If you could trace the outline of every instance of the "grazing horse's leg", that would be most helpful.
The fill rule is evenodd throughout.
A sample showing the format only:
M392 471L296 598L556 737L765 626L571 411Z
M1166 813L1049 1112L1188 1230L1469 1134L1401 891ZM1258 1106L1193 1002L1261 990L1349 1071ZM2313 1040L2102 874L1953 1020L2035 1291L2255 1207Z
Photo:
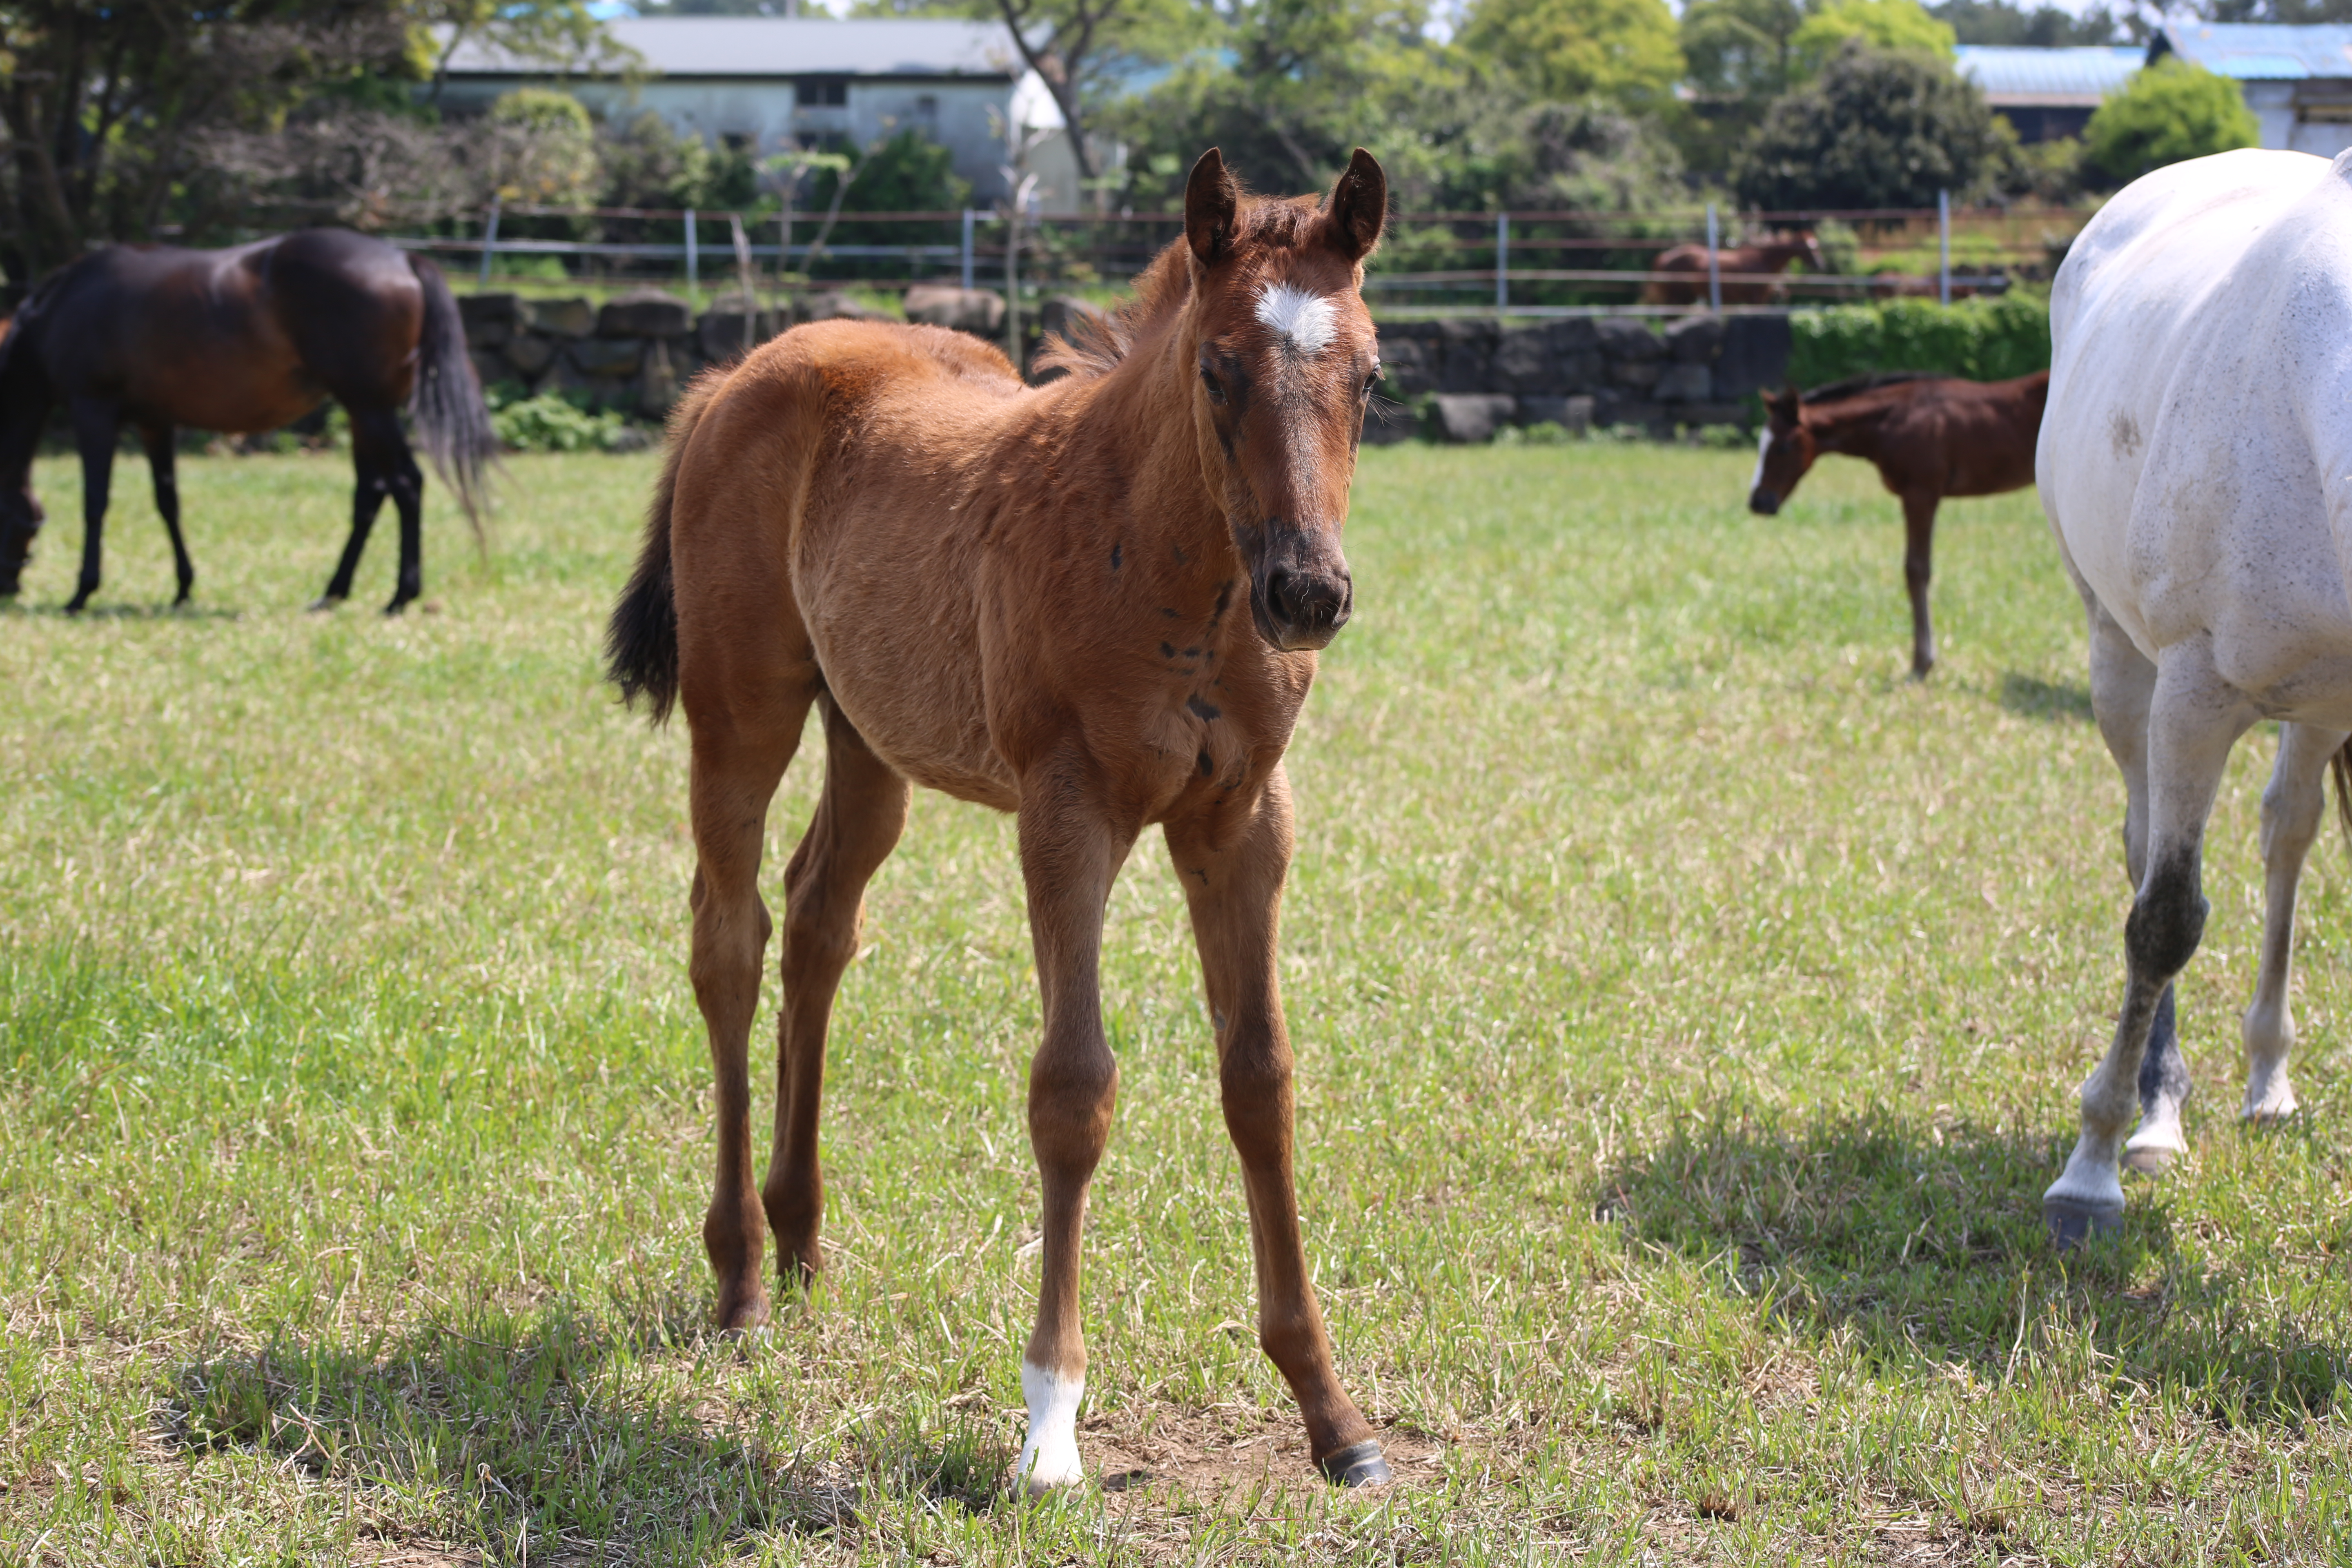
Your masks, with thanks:
M1905 576L1911 605L1914 626L1913 679L1925 679L1937 661L1937 653L1929 608L1933 531L1940 497L1931 490L1908 492L1902 497L1906 532Z
M164 522L173 552L178 590L173 605L184 605L189 599L195 573L183 536L176 484L173 427L168 424L142 425L142 433L150 465L156 507Z
M1065 756L1023 780L1018 837L1044 1013L1044 1038L1031 1066L1027 1119L1042 1185L1042 1277L1035 1325L1024 1350L1022 1377L1029 1426L1013 1477L1033 1494L1076 1483L1083 1476L1074 1432L1087 1363L1079 1311L1080 1250L1087 1185L1103 1152L1115 1106L1118 1072L1100 1019L1098 960L1105 907L1110 888L1134 838L1087 809L1095 803L1081 762Z
M83 468L85 531L83 554L76 593L67 606L68 613L79 613L100 583L103 522L108 504L114 450L121 430L119 406L105 399L78 395L70 400L70 413Z
M2296 1037L2288 994L2298 885L2305 860L2319 829L2325 808L2326 775L2329 761L2347 739L2344 733L2291 722L2281 725L2280 748L2273 775L2263 799L2262 847L2265 863L2265 916L2261 962L2252 1001L2242 1017L2242 1029L2248 1067L2248 1083L2242 1114L2252 1121L2290 1116L2298 1107L2285 1068Z
M1293 1175L1293 1060L1276 977L1278 902L1293 842L1292 810L1286 778L1277 768L1246 824L1170 823L1165 830L1170 850L1188 898L1218 1046L1223 1112L1243 1168L1255 1267L1260 1341L1298 1400L1317 1464L1329 1479L1348 1486L1384 1483L1391 1476L1374 1434L1339 1379L1304 1253Z
M823 1203L817 1131L828 1017L839 979L856 951L863 889L904 831L910 791L908 782L876 756L830 698L823 700L827 747L825 784L814 819L787 867L774 1138L761 1201L778 1245L778 1278L788 1286L807 1284L821 1271L818 1239Z
M383 426L390 419L393 436L398 436L396 420L382 411L363 412L346 404L351 419L355 480L352 527L345 548L325 590L309 608L316 611L331 609L349 598L357 568L378 514L390 491L389 446Z
M756 888L768 806L797 745L818 681L785 584L779 585L770 623L749 631L724 625L682 649L680 689L691 729L689 808L698 862L692 889L691 980L709 1035L714 1071L718 1151L713 1191L702 1231L718 1287L713 1320L725 1330L754 1329L769 1316L769 1297L761 1268L766 1221L751 1166L748 1045L772 921Z
M2201 837L2232 745L2256 718L2252 707L2220 678L2202 638L2168 648L2151 683L2141 673L2147 666L2113 620L2093 606L2093 700L2111 748L2131 772L2117 738L2144 745L2144 805L2127 815L2127 835L2139 817L2136 895L2126 929L2126 985L2109 1051L2081 1088L2081 1136L2062 1176L2044 1193L2045 1218L2061 1250L2070 1249L2091 1234L2119 1228L2123 1204L2116 1151L2140 1107L2143 1065L2151 1047L2166 1048L2152 1037L2171 986L2200 942L2207 905L2200 892ZM2111 729L2108 702L2121 702ZM2148 692L2146 707L2133 707L2142 689Z

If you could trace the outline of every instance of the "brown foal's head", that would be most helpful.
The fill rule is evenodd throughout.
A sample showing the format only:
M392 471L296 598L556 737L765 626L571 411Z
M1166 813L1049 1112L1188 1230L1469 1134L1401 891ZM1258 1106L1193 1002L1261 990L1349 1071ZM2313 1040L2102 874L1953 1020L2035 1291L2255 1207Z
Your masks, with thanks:
M1198 161L1187 183L1185 220L1195 303L1191 321L1197 340L1195 418L1213 432L1225 458L1225 505L1234 542L1250 573L1252 614L1261 634L1277 649L1315 649L1328 644L1349 616L1353 587L1339 541L1367 401L1381 376L1377 335L1360 292L1362 262L1380 238L1386 214L1386 178L1378 162L1360 148L1326 200L1246 204L1214 148Z
M1788 498L1818 455L1814 439L1803 426L1801 394L1793 386L1764 397L1769 420L1759 443L1759 457L1748 503L1751 512L1772 516Z

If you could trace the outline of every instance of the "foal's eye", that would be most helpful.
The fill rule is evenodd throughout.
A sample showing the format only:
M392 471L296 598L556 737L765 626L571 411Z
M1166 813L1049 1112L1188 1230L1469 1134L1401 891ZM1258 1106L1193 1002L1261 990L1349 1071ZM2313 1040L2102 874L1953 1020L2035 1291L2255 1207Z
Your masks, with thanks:
M1361 395L1367 399L1376 393L1384 373L1381 368L1376 364L1369 373L1361 389Z
M1225 404L1226 395L1222 384L1213 370L1204 365L1201 370L1202 381L1212 402L1220 405Z

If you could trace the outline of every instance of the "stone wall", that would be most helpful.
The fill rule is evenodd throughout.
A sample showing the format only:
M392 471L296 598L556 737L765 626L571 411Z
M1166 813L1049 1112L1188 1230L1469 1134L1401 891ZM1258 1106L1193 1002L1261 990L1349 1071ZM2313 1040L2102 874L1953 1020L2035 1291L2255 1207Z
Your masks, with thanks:
M1780 315L1693 315L1655 330L1646 318L1570 318L1510 328L1485 317L1380 322L1387 403L1367 424L1366 441L1381 444L1422 436L1450 441L1484 441L1502 426L1557 423L1571 429L1633 425L1664 437L1680 427L1744 424L1749 417L1747 397L1784 379L1791 340L1788 319Z
M1381 444L1421 437L1453 441L1486 441L1503 426L1555 423L1572 428L1633 425L1663 437L1680 427L1744 423L1748 394L1781 383L1791 341L1786 316L1696 316L1659 328L1640 318L1572 318L1509 328L1486 318L1381 321L1378 329L1387 381L1365 431L1368 443ZM814 320L875 315L835 293L801 296L787 312L724 295L698 317L675 295L645 290L595 307L584 299L541 300L501 293L459 297L474 364L486 385L506 383L645 418L660 418L684 384L704 365L730 360L794 323ZM908 316L997 340L1003 327L1003 301L993 293L920 287L907 294ZM1054 299L1038 312L1040 328L1055 328L1084 304Z

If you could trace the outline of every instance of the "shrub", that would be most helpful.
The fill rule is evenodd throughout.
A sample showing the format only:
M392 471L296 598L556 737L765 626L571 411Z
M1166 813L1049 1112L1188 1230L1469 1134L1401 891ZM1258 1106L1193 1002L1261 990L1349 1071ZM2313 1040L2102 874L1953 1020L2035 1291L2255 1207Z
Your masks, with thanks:
M619 448L626 426L619 414L609 411L593 413L581 409L552 393L514 401L496 400L490 415L493 428L502 445L511 450L567 453Z
M1924 53L1874 51L1849 40L1812 83L1776 101L1755 138L1735 162L1732 183L1743 205L1763 209L1925 207L1934 205L1939 189L1961 199L1997 173L2004 142L1980 92L1942 62Z
M1885 371L1921 371L1983 380L2007 379L2049 367L2051 349L2047 304L2042 300L2013 293L1996 298L1979 297L1945 307L1925 300L1905 300L1796 312L1791 318L1792 347L1788 375L1796 385L1811 387L1854 374Z
M2133 75L2123 90L2107 100L2093 116L2084 133L2086 161L2119 185L2166 164L2259 143L2259 127L2237 84L2175 55Z
M1801 69L1808 75L1819 69L1850 38L1878 50L1915 50L1948 61L1955 58L1954 28L1929 15L1914 0L1828 0L1810 13L1790 37L1790 48Z
M490 191L509 201L551 205L586 205L593 193L599 171L593 126L583 106L569 94L546 89L521 88L496 99L475 134L474 153Z

